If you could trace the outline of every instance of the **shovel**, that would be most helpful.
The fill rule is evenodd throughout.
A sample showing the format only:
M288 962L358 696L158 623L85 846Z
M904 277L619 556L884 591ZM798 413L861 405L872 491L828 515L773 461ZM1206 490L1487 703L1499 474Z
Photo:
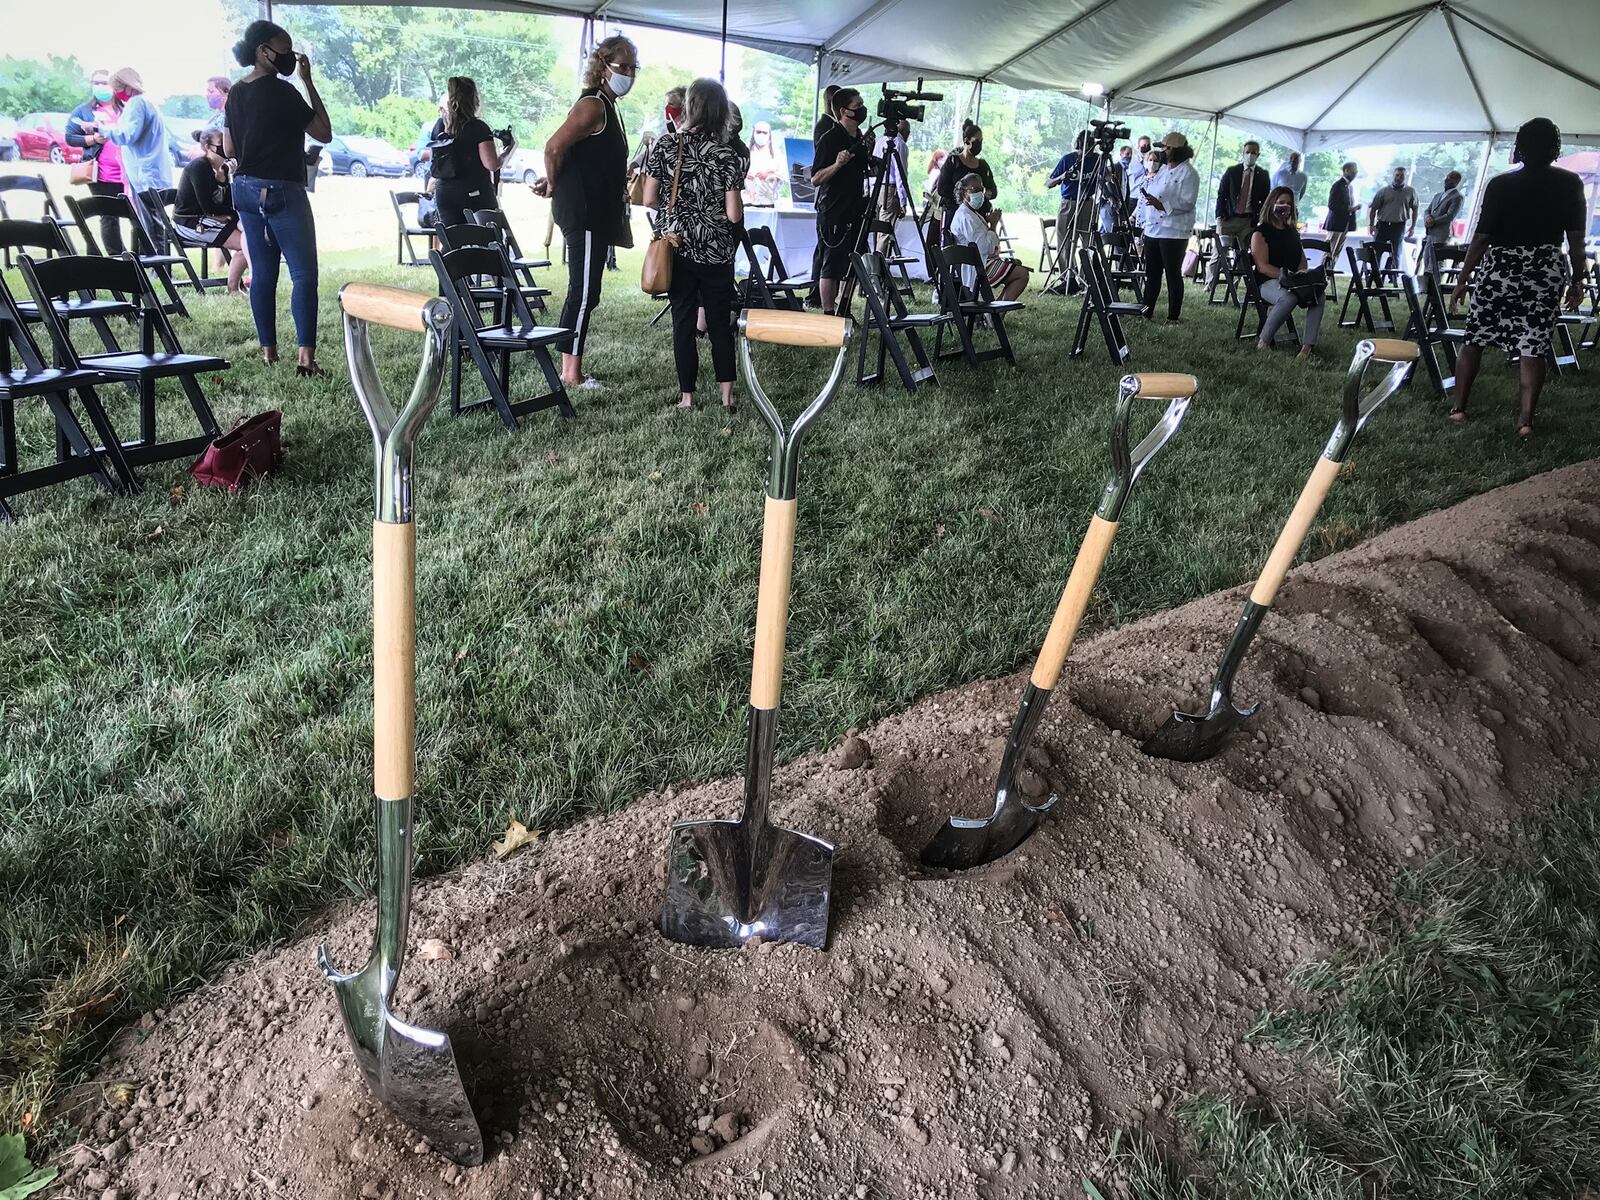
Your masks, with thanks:
M463 1166L477 1166L484 1160L484 1143L459 1073L448 1036L404 1023L390 1008L406 950L411 893L414 754L414 629L415 531L412 514L412 456L415 439L439 397L453 313L444 301L390 287L350 283L340 292L351 380L374 436L376 518L373 526L374 600L374 784L377 837L377 929L375 945L365 966L353 975L336 972L323 945L318 953L320 967L333 987L352 1049L373 1093L439 1151ZM369 323L426 334L422 361L410 400L397 418L379 380L369 339Z
M1054 794L1041 803L1031 804L1018 793L1017 780L1050 697L1060 675L1115 536L1124 507L1140 474L1179 429L1199 386L1195 377L1183 374L1126 375L1121 381L1111 434L1112 473L1078 553L1010 731L996 786L994 812L986 818L950 817L919 854L924 866L960 871L998 860L1022 845L1058 799ZM1129 454L1129 427L1135 399L1169 400L1165 414Z
M1420 352L1415 344L1403 340L1378 339L1359 342L1346 379L1341 417L1310 475L1243 609L1214 676L1208 711L1202 714L1175 712L1141 747L1147 755L1183 762L1204 761L1219 752L1230 735L1256 712L1259 707L1241 708L1234 703L1231 692L1234 677L1347 456L1356 434L1376 409L1403 385ZM1373 361L1391 364L1387 373L1369 392L1361 394L1368 368Z
M847 362L852 327L848 319L777 310L748 310L740 321L740 355L747 386L772 435L767 485L748 721L748 737L743 811L737 820L702 820L677 823L671 831L661 929L666 937L686 944L724 948L741 946L753 940L795 942L823 949L828 935L833 846L819 838L774 826L769 819L770 783L782 677L796 513L796 486L801 443L807 429L839 391ZM750 342L837 348L835 366L821 391L788 429L758 381L750 350Z

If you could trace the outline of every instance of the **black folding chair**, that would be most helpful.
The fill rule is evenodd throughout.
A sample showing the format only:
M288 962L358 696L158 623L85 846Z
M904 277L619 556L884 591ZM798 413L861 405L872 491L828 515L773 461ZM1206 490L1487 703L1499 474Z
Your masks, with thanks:
M1080 313L1069 357L1081 357L1086 351L1091 317L1098 323L1112 363L1118 366L1129 362L1131 350L1120 320L1121 316L1144 316L1145 309L1142 303L1119 302L1114 297L1105 264L1096 247L1079 248L1080 271L1085 282Z
M1209 304L1224 304L1241 305L1240 295L1244 276L1251 271L1251 260L1247 240L1231 235L1218 234L1215 239L1215 251L1220 261L1220 266L1216 277L1208 291L1207 300Z
M140 204L149 223L163 228L169 246L176 248L183 261L187 284L202 295L208 289L227 287L227 276L212 276L208 274L211 250L219 251L224 265L231 262L232 252L225 243L238 228L237 214L209 220L200 226L191 226L178 220L173 211L177 194L175 189L147 189L139 194ZM200 264L197 272L188 257L191 250L200 251Z
M1435 394L1448 397L1453 389L1455 380L1457 349L1464 339L1464 331L1452 327L1437 276L1431 271L1424 274L1420 291L1417 281L1410 276L1403 276L1401 282L1410 312L1403 336L1419 346L1419 356Z
M457 415L490 405L508 429L517 429L519 416L553 407L567 418L576 416L550 348L571 339L572 330L539 325L521 291L520 281L502 246L468 246L442 253L436 250L429 252L443 294L451 303L455 318L452 360L451 412ZM511 397L512 355L530 353L542 372L548 391L513 403ZM489 392L486 398L464 404L460 401L463 347L472 358ZM497 286L501 294L493 303L485 303L484 289Z
M1123 302L1122 292L1124 288L1129 290L1136 303L1143 294L1144 274L1136 240L1131 233L1119 232L1111 234L1107 240L1107 276L1114 302Z
M1261 295L1260 286L1253 268L1239 276L1242 296L1235 335L1237 340L1260 341L1271 307ZM1286 333L1297 345L1301 342L1292 311L1275 336L1275 341ZM1256 315L1255 331L1246 331L1247 316L1252 313Z
M995 300L983 262L973 244L952 241L931 249L942 311L952 317L948 324L937 325L934 356L938 360L963 356L972 367L996 358L1003 358L1014 366L1016 360L1004 323L1005 316L1026 307L1021 301ZM974 335L981 321L987 323L994 333L996 345L981 351L977 350ZM960 344L948 351L943 350L944 333L947 327L954 327ZM963 267L973 272L973 282L970 288L963 281Z
M43 175L0 175L0 220L24 219L44 221L52 224L62 231L65 242L65 231L74 227L75 221L71 216L63 216ZM12 211L18 194L31 194L39 196L39 214L31 218L24 212ZM8 248L3 251L3 262L5 269L12 269L14 265L12 251ZM70 242L67 242L67 253L71 253Z
M1056 234L1057 219L1053 217L1040 218L1041 236L1041 248L1037 271L1044 276L1046 288L1058 272Z
M14 251L24 251L47 258L71 255L71 250L60 227L49 221L0 220L0 246L8 255ZM115 350L116 341L107 322L115 318L133 318L137 312L136 306L125 300L96 298L90 293L81 293L54 303L55 312L65 321L85 319L90 321L106 350ZM14 305L23 322L41 323L37 305L32 301L14 298Z
M1345 250L1350 270L1350 277L1339 319L1339 327L1359 329L1363 326L1371 333L1392 332L1396 327L1390 301L1400 298L1400 288L1386 284L1384 271L1380 266L1380 249L1370 242L1359 247L1347 245ZM1356 306L1355 317L1348 316L1352 303ZM1374 316L1374 304L1382 315L1381 320Z
M805 295L816 285L811 278L789 275L769 227L746 227L741 230L741 241L748 263L748 272L745 287L745 307L804 310Z
M1331 243L1328 238L1317 236L1303 236L1302 241L1302 248L1307 257L1309 268L1314 269L1319 265L1325 266L1328 285L1326 299L1329 304L1337 303L1339 299L1337 284L1337 261L1331 250Z
M481 224L438 226L433 232L439 241L441 251L446 252L471 246L505 249L501 230L491 225ZM517 277L519 289L532 310L541 312L546 311L545 297L550 296L550 290L524 281L531 276L519 271L513 263L512 268ZM498 281L485 281L482 287L474 287L474 294L482 304L496 304L503 300L504 289Z
M135 389L139 400L139 437L121 442L124 456L132 466L196 455L221 433L198 378L230 368L226 359L185 353L145 273L131 253L114 258L90 255L41 260L21 255L21 270L55 347L57 365L70 370L93 370ZM85 292L131 297L138 308L139 347L84 354L72 342L73 325L57 315L54 303ZM158 437L156 400L159 382L168 379L177 380L199 425L201 433L164 442Z
M138 482L123 455L114 430L94 388L112 380L98 370L51 367L18 308L15 297L0 276L0 394L0 522L11 523L16 517L6 500L23 493L79 477L90 477L106 492L129 495L139 490ZM35 398L43 400L55 420L55 454L52 463L22 469L16 416L17 401ZM74 408L74 396L92 425L101 445L90 439ZM52 230L59 236L59 228L47 222L37 222Z
M903 254L899 244L895 221L872 219L868 224L869 244L876 247L876 252L882 256L891 273L890 277L892 284L902 297L915 298L914 284L908 270L909 264L921 261L920 256Z
M493 231L504 249L507 259L521 284L525 295L535 311L545 312L544 297L550 295L550 290L539 286L532 272L547 269L552 265L550 259L531 257L523 254L506 214L500 209L471 210L467 215L471 223Z
M127 223L128 233L124 244L130 247L139 266L158 281L167 296L161 307L164 313L186 317L190 315L179 294L172 276L172 268L181 264L192 271L186 256L158 252L151 232L146 226L138 209L124 195L105 196L67 196L66 203L76 222L89 256L105 256L90 227L90 220L108 218Z
M884 381L887 359L892 360L907 392L938 383L936 373L919 333L941 328L953 319L948 312L910 314L900 293L892 284L888 265L881 254L869 252L852 257L852 269L866 308L858 358L858 383L871 387ZM868 352L875 333L877 342L876 369L870 373L867 368ZM907 357L907 347L915 366Z
M1194 234L1196 249L1196 255L1193 269L1187 273L1187 278L1197 282L1203 280L1208 273L1211 260L1215 257L1217 232L1213 227L1195 228Z
M424 193L413 191L396 191L391 193L391 200L397 223L397 265L419 267L428 266L427 250L433 230L422 224L418 216L419 204ZM423 255L418 255L412 241L416 236L424 239Z

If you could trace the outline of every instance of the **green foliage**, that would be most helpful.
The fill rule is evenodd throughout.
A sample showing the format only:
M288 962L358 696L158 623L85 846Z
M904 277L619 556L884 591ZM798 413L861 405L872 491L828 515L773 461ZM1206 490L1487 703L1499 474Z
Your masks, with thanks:
M40 1191L54 1181L57 1174L55 1168L34 1168L27 1157L25 1139L19 1134L0 1136L0 1200L20 1200Z
M162 112L169 117L184 119L208 119L213 114L203 94L181 94L167 98L161 105Z
M35 112L69 112L89 98L87 72L74 57L51 56L47 60L21 59L8 56L0 59L0 113L18 117Z
M1210 1095L1181 1106L1188 1171L1179 1171L1145 1138L1117 1147L1104 1173L1136 1200L1247 1196L1271 1200L1357 1200L1370 1195L1472 1200L1590 1195L1600 1183L1600 876L1600 791L1556 802L1521 839L1518 866L1444 853L1400 881L1398 916L1374 928L1367 943L1301 969L1295 980L1315 1007L1265 1016L1251 1034L1335 1079L1327 1098L1254 1108Z

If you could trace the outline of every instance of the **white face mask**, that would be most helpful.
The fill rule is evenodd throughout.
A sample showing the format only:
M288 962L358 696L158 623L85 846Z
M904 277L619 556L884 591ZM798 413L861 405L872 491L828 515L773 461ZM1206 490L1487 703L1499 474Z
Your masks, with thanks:
M619 98L627 95L634 83L634 77L622 74L609 66L607 66L608 82L611 91Z
M1242 163L1247 167L1252 167L1257 163L1258 156L1253 153L1246 153L1242 155Z
M969 194L966 198L966 202L969 207L975 210L981 209L985 199L985 195L979 192Z

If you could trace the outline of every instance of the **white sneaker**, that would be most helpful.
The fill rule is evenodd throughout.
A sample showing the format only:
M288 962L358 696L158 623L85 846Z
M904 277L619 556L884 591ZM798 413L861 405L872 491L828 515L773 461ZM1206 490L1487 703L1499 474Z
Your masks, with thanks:
M574 385L567 385L567 391L578 390L596 392L605 390L606 385L593 377L586 376L581 383Z

